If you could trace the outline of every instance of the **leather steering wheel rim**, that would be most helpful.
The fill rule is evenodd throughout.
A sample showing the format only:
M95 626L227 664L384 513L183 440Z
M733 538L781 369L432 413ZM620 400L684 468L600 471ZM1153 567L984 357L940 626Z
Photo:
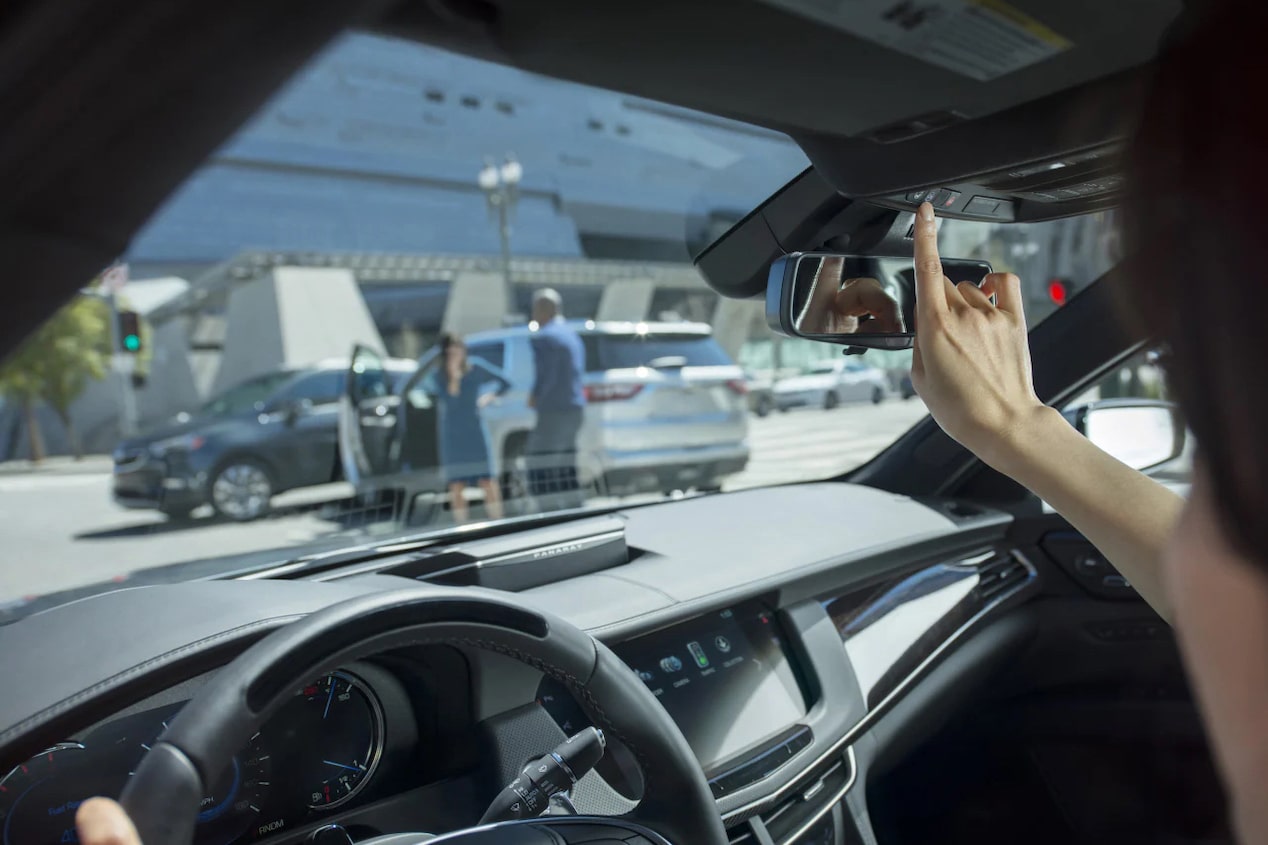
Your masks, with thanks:
M642 825L675 844L726 845L726 834L704 774L680 730L642 681L604 645L561 618L514 604L498 593L474 588L448 589L421 586L363 596L340 602L283 627L258 642L218 672L181 711L136 768L120 798L146 845L190 845L201 798L256 731L305 683L347 663L391 649L413 645L440 644L493 651L531 666L565 685L598 726L627 747L643 769L644 793L637 807L623 818Z

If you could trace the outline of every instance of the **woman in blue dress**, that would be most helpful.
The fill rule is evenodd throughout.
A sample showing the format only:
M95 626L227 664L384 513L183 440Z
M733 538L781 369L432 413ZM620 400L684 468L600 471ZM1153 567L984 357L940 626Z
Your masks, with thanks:
M504 515L500 488L495 476L487 434L480 411L508 390L512 385L501 371L480 358L469 358L465 342L455 335L447 333L441 337L441 369L429 376L427 389L437 402L439 458L449 495L451 512L456 523L464 523L470 518L464 492L468 486L477 485L484 491L486 512L490 518L499 519ZM495 382L499 386L495 392L484 389Z

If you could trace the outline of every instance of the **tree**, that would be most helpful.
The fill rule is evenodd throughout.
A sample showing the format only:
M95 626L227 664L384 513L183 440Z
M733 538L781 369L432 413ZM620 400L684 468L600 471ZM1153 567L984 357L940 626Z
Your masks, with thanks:
M60 310L23 343L14 355L0 365L0 393L21 406L28 433L32 461L42 460L45 455L44 439L35 413L36 403L41 400L50 406L65 426L75 458L83 457L79 439L70 416L70 406L86 387L90 379L97 380L105 377L111 352L109 310L101 300L87 297L78 297Z

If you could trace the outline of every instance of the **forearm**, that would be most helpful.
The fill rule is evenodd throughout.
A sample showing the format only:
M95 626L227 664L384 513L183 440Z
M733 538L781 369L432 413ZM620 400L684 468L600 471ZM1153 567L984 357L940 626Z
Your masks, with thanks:
M1171 620L1170 606L1163 588L1161 573L1162 554L1185 502L1178 494L1121 462L1091 443L1052 408L1044 408L1033 422L1016 427L1016 433L990 454L982 456L989 464L1020 483L1050 505L1090 541L1164 619Z

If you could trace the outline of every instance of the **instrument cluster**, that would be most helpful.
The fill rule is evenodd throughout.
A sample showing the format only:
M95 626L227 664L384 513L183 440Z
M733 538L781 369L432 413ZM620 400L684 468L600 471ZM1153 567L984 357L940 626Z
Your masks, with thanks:
M385 733L384 708L371 685L352 671L337 671L307 683L234 757L232 763L202 800L195 836L196 845L226 845L249 842L296 827L352 802L374 782L384 755ZM62 742L17 766L0 780L0 833L4 845L56 845L77 842L73 820L78 806L91 796L118 796L146 753L185 703L181 701L122 716L94 727L74 741Z

